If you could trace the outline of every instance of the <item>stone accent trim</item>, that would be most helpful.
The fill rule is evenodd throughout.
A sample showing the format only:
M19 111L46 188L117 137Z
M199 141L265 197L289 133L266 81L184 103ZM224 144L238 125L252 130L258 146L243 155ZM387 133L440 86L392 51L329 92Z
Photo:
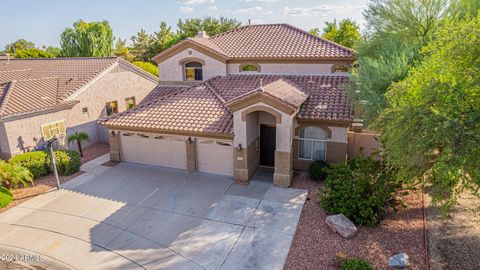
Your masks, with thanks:
M185 140L186 146L187 166L187 168L188 172L192 173L197 171L197 159L196 146L197 140L196 138L192 139L189 137L190 140Z
M273 177L273 183L278 186L287 187L291 186L292 180L293 171L292 160L292 152L275 151L275 171Z

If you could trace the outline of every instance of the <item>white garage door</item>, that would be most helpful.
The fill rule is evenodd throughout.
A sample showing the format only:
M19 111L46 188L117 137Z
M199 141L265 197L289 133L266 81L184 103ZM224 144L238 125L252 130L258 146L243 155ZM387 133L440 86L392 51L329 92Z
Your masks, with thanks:
M198 171L203 172L213 173L227 175L233 175L233 148L230 143L226 143L218 142L214 140L197 140L197 167Z
M179 138L164 136L160 136L149 134L122 133L121 141L122 153L122 157L123 161L175 168L186 169L187 162L186 151L186 145L184 139L180 137Z

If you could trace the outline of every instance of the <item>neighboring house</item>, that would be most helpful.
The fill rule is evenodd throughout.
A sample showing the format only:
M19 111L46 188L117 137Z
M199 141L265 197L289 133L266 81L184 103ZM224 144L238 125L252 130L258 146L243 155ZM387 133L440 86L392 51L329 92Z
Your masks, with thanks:
M164 95L148 98L135 109L102 119L98 122L113 131L110 135L111 157L116 160L164 166L233 176L237 181L247 183L259 166L274 167L273 182L278 185L290 187L293 170L306 170L313 160L325 160L329 162L339 162L347 159L347 132L353 120L352 111L344 89L348 81L348 73L355 59L354 51L286 24L271 24L245 26L210 38L203 33L186 40L154 57L158 64L161 84L168 85L196 84Z
M45 144L44 138L48 138L65 130L68 135L78 131L88 132L90 139L87 144L99 142L108 142L108 130L96 124L96 119L132 108L154 89L158 83L158 79L146 72L117 57L106 58L67 58L45 59L8 59L0 60L0 157L6 159L13 155L37 149L42 149ZM65 143L63 147L69 147Z

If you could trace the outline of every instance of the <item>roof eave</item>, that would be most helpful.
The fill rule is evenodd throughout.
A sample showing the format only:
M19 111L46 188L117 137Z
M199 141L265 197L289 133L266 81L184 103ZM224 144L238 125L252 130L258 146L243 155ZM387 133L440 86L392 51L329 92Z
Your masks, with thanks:
M184 49L190 48L198 50L224 63L226 63L229 58L228 56L221 52L214 50L213 49L203 45L190 39L185 39L185 40L162 52L153 57L152 60L158 64L173 56L179 51L186 50Z
M49 113L60 111L73 108L73 107L81 101L78 100L72 100L68 101L51 106L37 109L35 110L23 112L13 113L12 114L0 115L0 120L5 121L10 121L17 120L34 116Z

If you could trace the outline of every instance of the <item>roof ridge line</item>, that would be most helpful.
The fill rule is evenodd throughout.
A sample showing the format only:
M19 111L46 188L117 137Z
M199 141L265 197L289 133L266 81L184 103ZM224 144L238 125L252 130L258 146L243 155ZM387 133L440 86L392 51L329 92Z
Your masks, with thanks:
M209 81L210 80L219 77L217 76L216 76L204 82L208 89L214 94L216 98L220 100L222 104L225 104L226 102L226 100L220 95L216 89Z
M3 110L4 112L7 103L10 96L11 90L13 87L16 81L17 80L13 80L7 83L10 85L5 90L6 92L2 101L2 104L0 104L0 116L3 115Z

